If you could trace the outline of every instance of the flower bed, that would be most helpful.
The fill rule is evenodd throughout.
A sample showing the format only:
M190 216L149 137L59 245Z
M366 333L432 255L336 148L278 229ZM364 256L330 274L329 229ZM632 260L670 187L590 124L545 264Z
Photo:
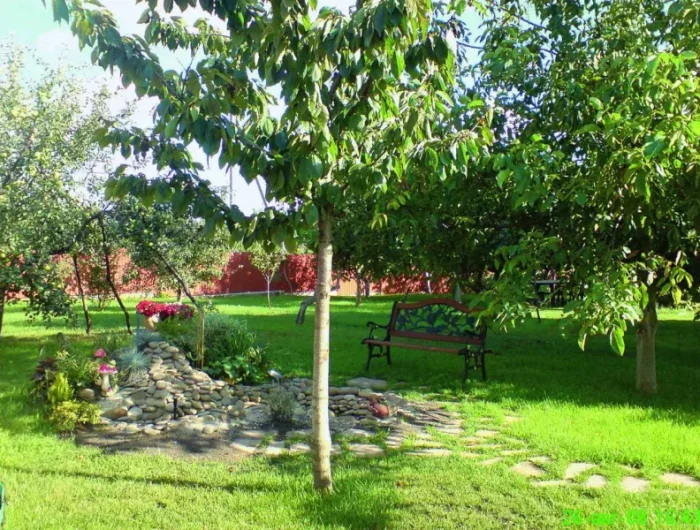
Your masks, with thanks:
M142 300L136 307L136 311L147 318L152 318L157 316L160 320L164 320L176 317L186 319L192 319L194 312L191 307L184 304L169 304L156 302L147 300Z

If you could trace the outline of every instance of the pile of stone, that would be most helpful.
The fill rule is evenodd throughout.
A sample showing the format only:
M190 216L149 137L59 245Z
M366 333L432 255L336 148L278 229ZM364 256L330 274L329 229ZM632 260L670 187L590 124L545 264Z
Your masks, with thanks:
M104 423L129 433L144 432L151 434L180 426L184 426L207 433L254 424L265 423L267 413L265 403L270 392L282 388L293 395L307 418L311 405L312 381L305 378L281 379L276 382L256 386L230 385L223 381L213 380L208 374L192 367L184 354L177 348L165 342L150 342L143 352L150 364L149 370L140 378L131 378L128 384L118 390L115 394L100 401ZM372 412L368 407L371 399L381 399L383 395L375 392L375 389L386 389L385 381L358 378L347 382L350 386L330 388L330 410L333 416L353 420L359 420L372 416Z

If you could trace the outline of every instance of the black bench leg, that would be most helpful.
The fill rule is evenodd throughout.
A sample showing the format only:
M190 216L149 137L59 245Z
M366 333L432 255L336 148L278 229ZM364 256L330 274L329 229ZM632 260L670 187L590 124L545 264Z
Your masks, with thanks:
M368 357L366 365L366 371L368 371L370 366L371 359L373 358L373 350L374 346L370 344L368 344Z
M464 386L465 383L466 384L468 376L469 366L469 356L468 352L463 354L464 358L464 374L462 382Z
M483 381L486 381L487 379L485 361L485 351L486 350L482 349L481 354L481 361L482 377Z
M387 346L386 350L386 354L388 366L392 364L391 359L391 354L390 356L391 351L391 347L389 346Z

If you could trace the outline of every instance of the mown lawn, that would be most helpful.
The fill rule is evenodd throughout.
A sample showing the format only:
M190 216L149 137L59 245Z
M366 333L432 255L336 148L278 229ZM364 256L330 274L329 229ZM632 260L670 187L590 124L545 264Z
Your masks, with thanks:
M483 427L500 430L494 455L506 448L526 448L528 455L508 457L490 467L468 457L416 458L393 452L381 459L361 459L343 455L335 459L336 495L320 499L311 489L309 457L253 458L237 463L175 460L162 456L131 454L109 455L54 436L28 398L28 381L43 342L59 331L73 335L88 348L91 343L58 321L47 329L41 322L26 322L19 306L8 312L0 344L0 480L8 487L7 529L74 529L409 528L559 528L565 521L566 510L577 510L588 519L577 528L601 527L614 528L630 527L623 518L629 510L647 510L649 528L676 525L657 521L657 510L690 510L682 520L700 526L700 488L670 487L659 482L660 473L674 471L700 477L700 325L693 322L691 312L662 311L657 345L660 391L654 398L642 398L634 392L634 341L630 335L626 357L615 356L604 339L590 342L586 352L579 351L574 339L561 336L557 311L543 311L543 322L529 321L510 333L491 334L489 346L503 355L488 358L489 382L471 379L466 390L460 386L462 362L452 356L395 349L393 367L375 359L370 374L388 380L392 388L413 398L446 400L465 417L465 438ZM284 374L311 376L313 308L309 310L304 327L293 324L299 298L276 297L270 310L262 297L228 297L214 301L221 312L245 318L269 346L270 356ZM366 334L366 320L387 320L393 297L374 297L357 309L351 299L334 299L332 311L332 380L341 384L350 376L363 375L366 352L358 343ZM598 465L566 487L537 487L508 469L525 456L550 456L544 479L559 479L568 463L581 461ZM118 331L123 322L115 305L94 315L96 331ZM632 474L652 481L646 493L628 494L619 488L620 477ZM593 472L605 475L611 483L602 490L589 490L580 483ZM444 438L446 446L461 448L460 438ZM519 416L522 420L505 425L505 415ZM599 514L621 514L615 523ZM638 468L637 472L625 471L622 464Z

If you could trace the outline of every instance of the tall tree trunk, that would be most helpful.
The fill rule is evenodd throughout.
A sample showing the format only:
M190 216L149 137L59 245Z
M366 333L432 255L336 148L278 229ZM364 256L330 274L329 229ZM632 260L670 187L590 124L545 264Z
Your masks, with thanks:
M643 317L637 328L636 347L636 388L643 394L651 395L657 393L655 337L658 321L656 307L656 291L649 288L649 299L647 304L643 311Z
M4 288L0 288L0 337L2 334L2 332L4 316L5 304L6 292Z
M285 262L280 268L281 271L283 276L287 283L289 288L289 294L293 294L294 293L294 289L292 284L288 276L287 269L287 263Z
M176 301L177 303L181 303L182 301L182 296L183 292L181 287L178 287L176 293L177 296Z
M198 310L202 307L195 298L189 289L187 283L170 262L166 259L164 255L157 250L155 250L156 255L162 262L166 268L179 284L179 287Z
M272 277L268 276L267 278L266 276L267 294L267 298L268 308L271 308L270 288L271 284Z
M319 216L319 231L318 252L314 341L312 412L312 454L314 487L322 493L332 493L332 482L330 457L331 449L331 439L329 421L329 371L330 323L330 296L332 277L332 221L330 211L326 207Z
M102 238L102 244L105 263L105 267L106 279L111 289L114 296L124 315L127 330L130 335L132 333L129 314L124 305L120 297L112 276L111 267L109 256L109 249L107 243L103 217L98 218L100 226Z
M86 301L81 278L77 255L73 254L72 258L76 280L78 291L80 297L85 320L86 335L91 335L92 323L91 318Z

